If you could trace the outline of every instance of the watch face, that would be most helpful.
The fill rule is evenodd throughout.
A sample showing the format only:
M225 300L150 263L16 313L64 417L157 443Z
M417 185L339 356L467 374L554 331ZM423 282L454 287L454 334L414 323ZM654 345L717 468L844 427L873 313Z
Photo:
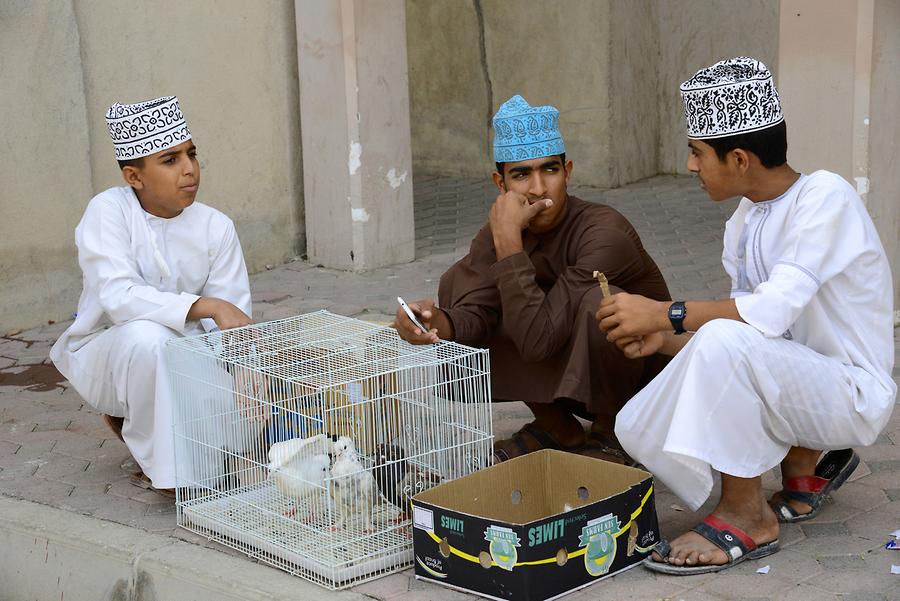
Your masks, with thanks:
M679 318L683 317L684 313L684 310L680 307L674 307L670 309L670 316L673 318Z

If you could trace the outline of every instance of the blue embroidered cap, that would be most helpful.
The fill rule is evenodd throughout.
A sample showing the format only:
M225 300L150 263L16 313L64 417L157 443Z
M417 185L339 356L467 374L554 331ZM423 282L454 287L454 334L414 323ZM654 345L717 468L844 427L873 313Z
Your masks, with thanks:
M494 136L494 160L501 163L514 162L549 156L559 155L565 153L565 147L558 126L558 110L551 106L532 107L519 95L515 95L504 103L495 114L493 118Z

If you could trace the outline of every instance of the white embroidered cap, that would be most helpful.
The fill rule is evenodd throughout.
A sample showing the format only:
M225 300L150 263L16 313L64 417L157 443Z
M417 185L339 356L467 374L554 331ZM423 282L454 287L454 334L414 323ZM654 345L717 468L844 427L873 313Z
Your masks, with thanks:
M689 138L698 139L718 138L756 131L776 125L784 120L778 95L770 72L763 63L750 57L737 57L721 61L701 70L680 86Z
M191 138L190 134L176 96L168 96L135 104L113 104L107 112L106 119L110 135L114 144L117 160L129 160L153 154L179 144Z

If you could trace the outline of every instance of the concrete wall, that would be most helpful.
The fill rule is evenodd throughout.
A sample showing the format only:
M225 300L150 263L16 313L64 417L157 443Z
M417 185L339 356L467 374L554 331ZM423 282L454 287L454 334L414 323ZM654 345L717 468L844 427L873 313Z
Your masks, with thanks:
M561 110L560 123L578 183L614 187L661 172L686 172L684 124L678 85L700 68L723 58L744 54L756 55L774 70L778 51L779 0L746 0L737 11L734 0L569 0L561 4L536 0L473 0L436 3L430 0L407 0L407 33L410 71L413 166L417 172L482 176L490 172L490 115L510 95L521 92L531 103L552 103Z
M618 186L657 174L659 157L659 129L660 115L657 101L660 73L658 64L659 46L656 18L656 3L651 0L614 0L609 4L611 9L608 53L609 61L610 133L606 152L609 172L608 185Z
M789 162L795 169L808 173L817 169L826 169L837 173L854 183L852 136L855 95L854 79L856 50L857 3L851 0L784 0L781 20L780 65L780 78L777 83L788 128Z
M0 144L0 215L0 331L70 317L77 303L81 280L75 257L74 229L91 195L122 182L104 120L105 109L114 102L131 102L168 94L178 95L199 151L203 172L198 199L223 210L235 220L251 272L281 262L303 251L304 240L297 73L293 2L286 0L268 3L263 11L236 0L217 1L213 12L207 3L119 1L65 2L25 0L0 3L0 70L5 84L0 88L0 123L5 144Z
M897 107L900 102L900 83L897 78L900 67L900 5L894 0L782 0L780 63L782 79L779 83L788 129L789 161L794 168L806 172L824 168L838 173L856 187L875 223L893 268L895 305L900 306L900 244L897 237L900 224L900 143L900 122L897 118Z
M405 42L405 6L403 0L344 0L340 2L297 2L297 37L299 41L300 101L302 115L314 116L304 122L302 141L305 152L304 169L309 261L328 267L361 271L414 260L415 234L413 213L408 90L409 86Z
M87 146L88 132L78 33L71 4L20 0L0 2L0 72L4 81L0 88L0 240L0 335L11 328L67 317L74 311L81 284L81 277L72 251L74 226L92 192Z
M683 109L678 86L700 69L722 59L742 55L749 55L764 62L775 75L778 84L777 62L779 43L779 0L680 0L676 2L658 0L654 2L659 34L658 90L659 140L659 156L658 171L664 173L686 173L687 149Z
M436 2L429 0L406 0L407 39L413 168L415 172L438 173L449 175L474 174L486 176L489 172L489 126L494 107L487 64L483 59L484 44L480 3L467 0Z
M900 103L900 29L900 4L894 0L876 0L874 8L874 19L873 46L876 50L873 55L870 109L869 152L871 186L868 195L868 208L878 229L888 257L892 259L895 309L900 309L900 121L897 110Z
M609 55L609 3L586 0L569 0L562 5L538 0L472 0L449 2L407 0L407 32L410 82L413 164L415 172L485 176L493 170L490 123L494 111L513 94L521 94L533 105L552 104L560 109L560 126L579 182L610 180L609 145L597 143L610 136Z

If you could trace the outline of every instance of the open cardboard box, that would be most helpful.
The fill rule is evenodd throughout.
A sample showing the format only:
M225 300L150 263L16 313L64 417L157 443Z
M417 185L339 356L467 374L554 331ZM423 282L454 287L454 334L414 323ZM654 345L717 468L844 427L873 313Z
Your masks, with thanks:
M659 540L652 476L646 471L559 451L544 450L513 459L419 493L413 499L413 543L416 577L497 599L540 601L555 598L642 562Z

